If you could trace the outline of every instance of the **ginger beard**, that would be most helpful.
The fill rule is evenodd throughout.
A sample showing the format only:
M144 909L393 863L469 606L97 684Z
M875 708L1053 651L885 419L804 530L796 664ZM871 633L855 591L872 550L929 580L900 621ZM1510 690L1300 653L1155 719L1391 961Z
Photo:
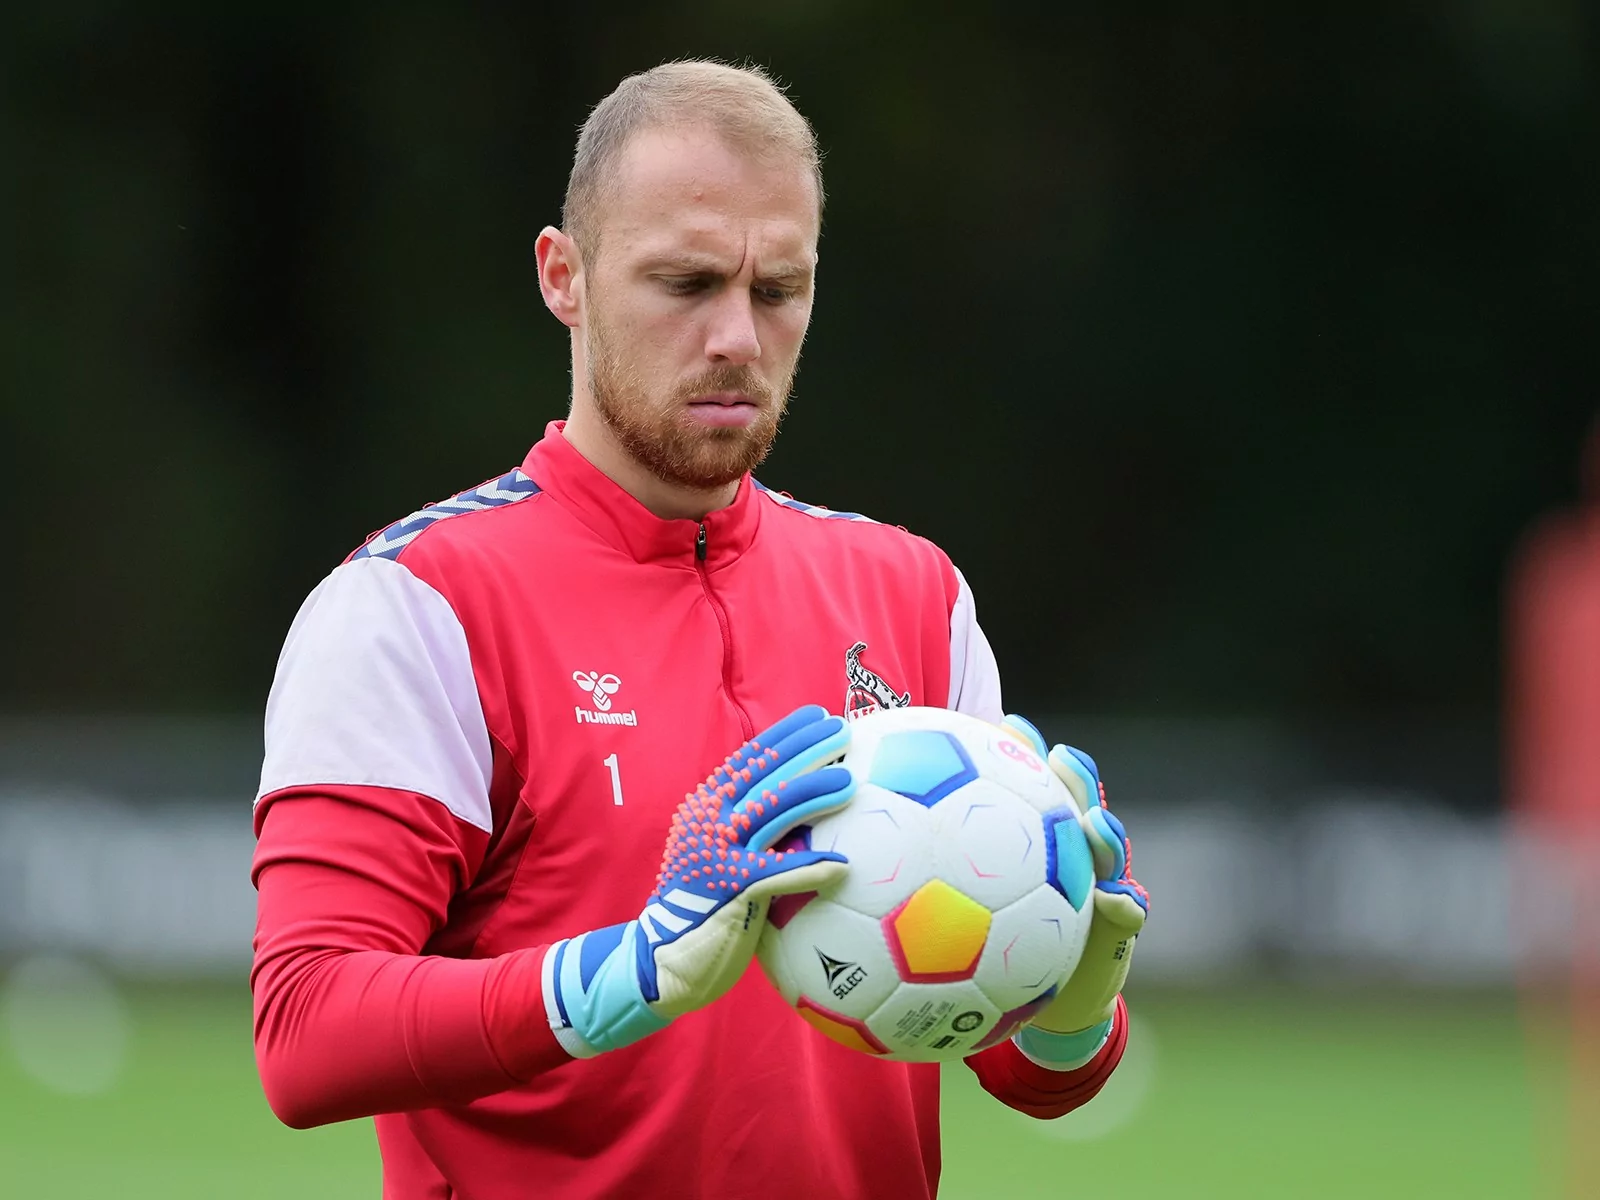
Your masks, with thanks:
M793 363L775 387L749 366L720 366L678 386L665 396L653 396L632 362L625 357L618 338L591 303L586 340L586 363L590 391L602 420L628 455L665 483L707 491L734 482L766 459L786 408L794 373ZM759 407L755 420L747 428L706 426L696 422L685 406L699 397L722 392L743 393Z

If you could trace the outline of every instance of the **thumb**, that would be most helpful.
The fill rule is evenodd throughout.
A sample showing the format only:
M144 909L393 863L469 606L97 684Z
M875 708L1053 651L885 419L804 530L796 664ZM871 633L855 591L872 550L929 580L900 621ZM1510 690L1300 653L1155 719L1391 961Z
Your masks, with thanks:
M1068 789L1079 812L1084 813L1102 804L1102 794L1097 767L1088 755L1071 747L1059 744L1051 748L1048 757L1048 762L1053 772Z
M1094 889L1095 922L1125 937L1136 937L1142 930L1147 920L1147 911L1131 893L1118 887L1101 884Z

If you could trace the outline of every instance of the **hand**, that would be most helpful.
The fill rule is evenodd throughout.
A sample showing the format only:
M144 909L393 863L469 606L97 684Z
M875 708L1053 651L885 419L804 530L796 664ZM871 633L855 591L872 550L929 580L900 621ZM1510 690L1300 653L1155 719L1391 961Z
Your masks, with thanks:
M1117 1000L1128 975L1135 942L1144 925L1149 907L1148 893L1131 875L1131 848L1123 824L1105 806L1105 794L1094 759L1081 751L1058 744L1046 756L1051 768L1071 792L1080 812L1079 822L1091 849L1097 878L1089 936L1078 965L1050 1003L1032 1018L1019 1035L1019 1044L1029 1056L1048 1065L1078 1065L1092 1057L1108 1035ZM1021 717L1010 715L1002 722L1008 729L1027 738L1045 756L1045 743L1036 729Z
M790 830L846 805L856 786L850 771L833 765L849 748L849 726L816 704L801 707L739 748L682 802L674 815L656 885L637 919L556 942L546 954L543 971L547 1015L560 1043L577 1058L627 1045L723 995L742 975L755 952L773 895L814 891L841 877L848 861L836 852L772 849Z

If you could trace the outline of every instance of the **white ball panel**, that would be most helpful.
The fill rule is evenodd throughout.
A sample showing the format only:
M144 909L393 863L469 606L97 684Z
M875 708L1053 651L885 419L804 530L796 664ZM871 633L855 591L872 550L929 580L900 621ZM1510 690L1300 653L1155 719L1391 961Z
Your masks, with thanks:
M1047 854L1043 824L1038 812L1006 789L981 777L939 802L933 809L933 843L938 876L965 894L994 910L1024 897L1046 878Z
M927 808L896 793L870 785L862 785L847 808L818 820L811 828L812 849L836 851L849 859L849 870L841 884L827 892L828 898L843 906L874 917L883 917L936 874L933 821Z
M936 984L903 983L866 1021L868 1028L889 1048L895 1058L904 1061L954 1061L966 1055L993 1028L1002 1015L1000 1010L971 980L954 983Z
M758 946L758 960L790 1005L802 994L829 1009L860 1020L889 997L900 981L879 921L818 897L801 909L781 931L768 925Z
M1066 979L1077 964L1083 948L1087 922L1060 894L1047 884L1041 884L1022 899L995 912L989 938L973 979L1002 1011L1010 1011L1037 998L1044 990Z
M1040 812L1073 804L1071 793L1026 740L1001 728L990 726L983 733L982 749L969 747L981 774L1012 791Z

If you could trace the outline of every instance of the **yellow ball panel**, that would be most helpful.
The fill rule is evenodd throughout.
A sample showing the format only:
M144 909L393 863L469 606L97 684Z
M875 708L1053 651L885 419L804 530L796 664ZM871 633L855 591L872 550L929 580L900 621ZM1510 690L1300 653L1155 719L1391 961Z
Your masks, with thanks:
M887 921L907 978L963 978L970 975L983 951L991 923L991 912L984 906L937 878L918 889Z

